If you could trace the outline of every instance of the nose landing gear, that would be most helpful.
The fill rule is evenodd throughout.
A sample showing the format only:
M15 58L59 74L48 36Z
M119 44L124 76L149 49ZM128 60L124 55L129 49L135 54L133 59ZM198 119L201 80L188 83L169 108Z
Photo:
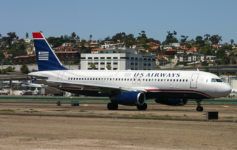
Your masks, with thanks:
M196 111L201 112L203 111L203 107L202 107L200 102L202 101L200 100L196 100L197 104Z

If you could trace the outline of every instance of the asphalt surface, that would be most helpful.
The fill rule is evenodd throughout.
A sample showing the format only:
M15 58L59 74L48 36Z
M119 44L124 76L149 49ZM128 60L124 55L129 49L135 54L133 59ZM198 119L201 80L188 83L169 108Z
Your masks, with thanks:
M129 150L133 149L140 150L182 150L180 149L195 150L205 149L212 150L237 150L237 145L236 141L237 137L237 105L231 104L204 104L204 112L195 112L196 104L190 104L183 106L172 106L160 105L155 103L149 102L147 111L138 111L135 107L123 106L119 106L119 110L111 111L106 108L107 102L101 101L96 103L88 101L77 106L71 106L70 103L64 103L60 106L57 106L56 103L26 103L14 103L12 100L10 103L4 102L0 102L0 149L15 150L15 149L24 150L75 150L79 149L86 150ZM219 120L206 120L206 114L209 111L219 111Z

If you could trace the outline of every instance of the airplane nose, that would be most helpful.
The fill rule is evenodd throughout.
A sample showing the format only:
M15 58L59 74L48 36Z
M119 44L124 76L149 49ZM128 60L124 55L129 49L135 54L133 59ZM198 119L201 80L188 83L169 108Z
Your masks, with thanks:
M218 97L223 97L227 96L231 93L232 89L230 85L226 83L221 84L219 87L216 87L216 93L217 91L216 95L220 96Z
M230 85L228 84L227 83L223 89L223 91L226 95L227 96L231 93L232 89Z

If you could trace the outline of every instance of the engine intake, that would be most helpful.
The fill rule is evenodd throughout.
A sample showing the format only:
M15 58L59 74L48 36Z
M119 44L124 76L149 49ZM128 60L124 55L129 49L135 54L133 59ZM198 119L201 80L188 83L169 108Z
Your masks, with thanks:
M114 103L119 104L132 106L139 105L143 105L145 101L146 97L145 99L145 94L141 92L131 92L125 91L127 92L122 92L117 95L111 97L111 102Z

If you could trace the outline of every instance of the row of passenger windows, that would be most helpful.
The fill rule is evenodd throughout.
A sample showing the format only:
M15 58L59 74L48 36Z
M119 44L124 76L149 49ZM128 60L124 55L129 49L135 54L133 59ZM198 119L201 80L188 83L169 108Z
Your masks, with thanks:
M150 60L155 61L155 59L153 58L143 58L129 57L120 57L120 59L126 59L135 60L139 60L152 61ZM119 57L88 57L88 59L92 59L96 60L101 59L119 59ZM81 57L81 59L86 59L86 57Z
M100 63L96 62L92 63L93 62L88 62L88 65L94 64L97 65ZM117 62L113 62L114 65L117 65L119 63ZM100 62L101 65L104 65L105 63L106 62ZM105 64L109 64L110 66L111 62L108 62Z
M159 81L163 82L161 81L176 82L188 82L188 79L143 79L137 78L139 79L133 78L68 78L68 80L88 80L86 81L97 80L112 81L137 81L135 80L140 81L158 81L159 83Z

